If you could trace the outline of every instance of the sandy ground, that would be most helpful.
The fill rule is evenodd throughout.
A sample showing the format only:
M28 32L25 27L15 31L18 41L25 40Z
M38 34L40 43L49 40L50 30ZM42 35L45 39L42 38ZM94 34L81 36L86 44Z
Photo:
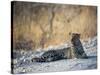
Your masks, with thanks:
M43 52L39 51L36 52L32 51L14 51L14 60L13 58L14 66L14 70L13 68L14 73L18 74L19 73L35 73L50 72L56 72L60 71L58 72L65 71L71 71L80 70L95 69L97 68L97 38L95 37L91 39L88 39L88 41L82 42L84 49L89 58L87 59L76 59L78 58L72 59L64 59L56 61L50 62L44 62L46 63L42 62L43 63L37 62L33 62L30 60L34 57L38 57L42 55L41 54L45 53L42 51ZM48 49L50 49L49 47ZM65 48L65 45L64 46ZM57 50L57 47L56 48Z

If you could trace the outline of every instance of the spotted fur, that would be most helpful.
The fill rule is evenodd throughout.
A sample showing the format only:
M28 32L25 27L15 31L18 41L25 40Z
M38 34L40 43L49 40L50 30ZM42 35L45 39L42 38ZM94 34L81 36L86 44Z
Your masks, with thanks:
M41 62L47 62L59 60L63 59L67 59L78 58L87 58L87 56L83 48L82 44L80 40L80 34L74 33L73 32L71 42L73 46L72 47L66 48L55 50L51 50L47 51L43 54L42 54L40 58L33 58L32 61Z
M67 56L69 55L65 53L69 53L70 48L65 48L63 49L55 50L51 50L46 52L43 54L42 55L40 58L36 58L32 59L32 61L41 62L47 62L59 60L69 58L71 56Z
M87 58L87 56L85 52L81 42L80 39L80 34L74 33L72 35L71 43L72 43L75 54L76 57L79 58Z

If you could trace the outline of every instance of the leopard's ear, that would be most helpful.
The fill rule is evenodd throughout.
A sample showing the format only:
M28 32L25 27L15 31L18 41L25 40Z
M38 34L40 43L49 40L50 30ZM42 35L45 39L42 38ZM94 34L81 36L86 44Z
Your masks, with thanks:
M80 38L81 34L77 34L78 38Z

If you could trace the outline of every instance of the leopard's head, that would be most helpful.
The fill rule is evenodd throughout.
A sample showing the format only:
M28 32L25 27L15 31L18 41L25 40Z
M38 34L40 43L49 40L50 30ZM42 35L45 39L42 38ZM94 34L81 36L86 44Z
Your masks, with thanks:
M69 33L69 36L70 34L72 38L76 38L80 39L80 34L78 33Z

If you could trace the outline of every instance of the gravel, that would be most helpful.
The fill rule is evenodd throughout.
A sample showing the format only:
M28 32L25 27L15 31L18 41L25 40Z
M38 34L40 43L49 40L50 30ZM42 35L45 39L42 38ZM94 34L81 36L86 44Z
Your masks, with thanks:
M35 57L39 57L44 53L43 49L41 52L41 50L35 51L32 50L28 51L22 51L24 50L19 51L15 50L13 51L14 55L15 55L13 60L14 66L13 72L16 74L27 73L37 73L50 72L54 72L69 71L81 70L96 69L97 67L97 37L95 37L91 39L87 39L89 40L86 42L83 41L82 44L83 42L83 46L85 51L89 57L88 59L76 59L78 58L72 59L66 59L50 62L32 62L31 59ZM63 44L65 45L61 45L61 47L60 46L58 47L54 47L54 50L55 49L62 48L67 47L67 44ZM51 50L51 48L53 49L53 47L51 47L50 47L46 49Z

